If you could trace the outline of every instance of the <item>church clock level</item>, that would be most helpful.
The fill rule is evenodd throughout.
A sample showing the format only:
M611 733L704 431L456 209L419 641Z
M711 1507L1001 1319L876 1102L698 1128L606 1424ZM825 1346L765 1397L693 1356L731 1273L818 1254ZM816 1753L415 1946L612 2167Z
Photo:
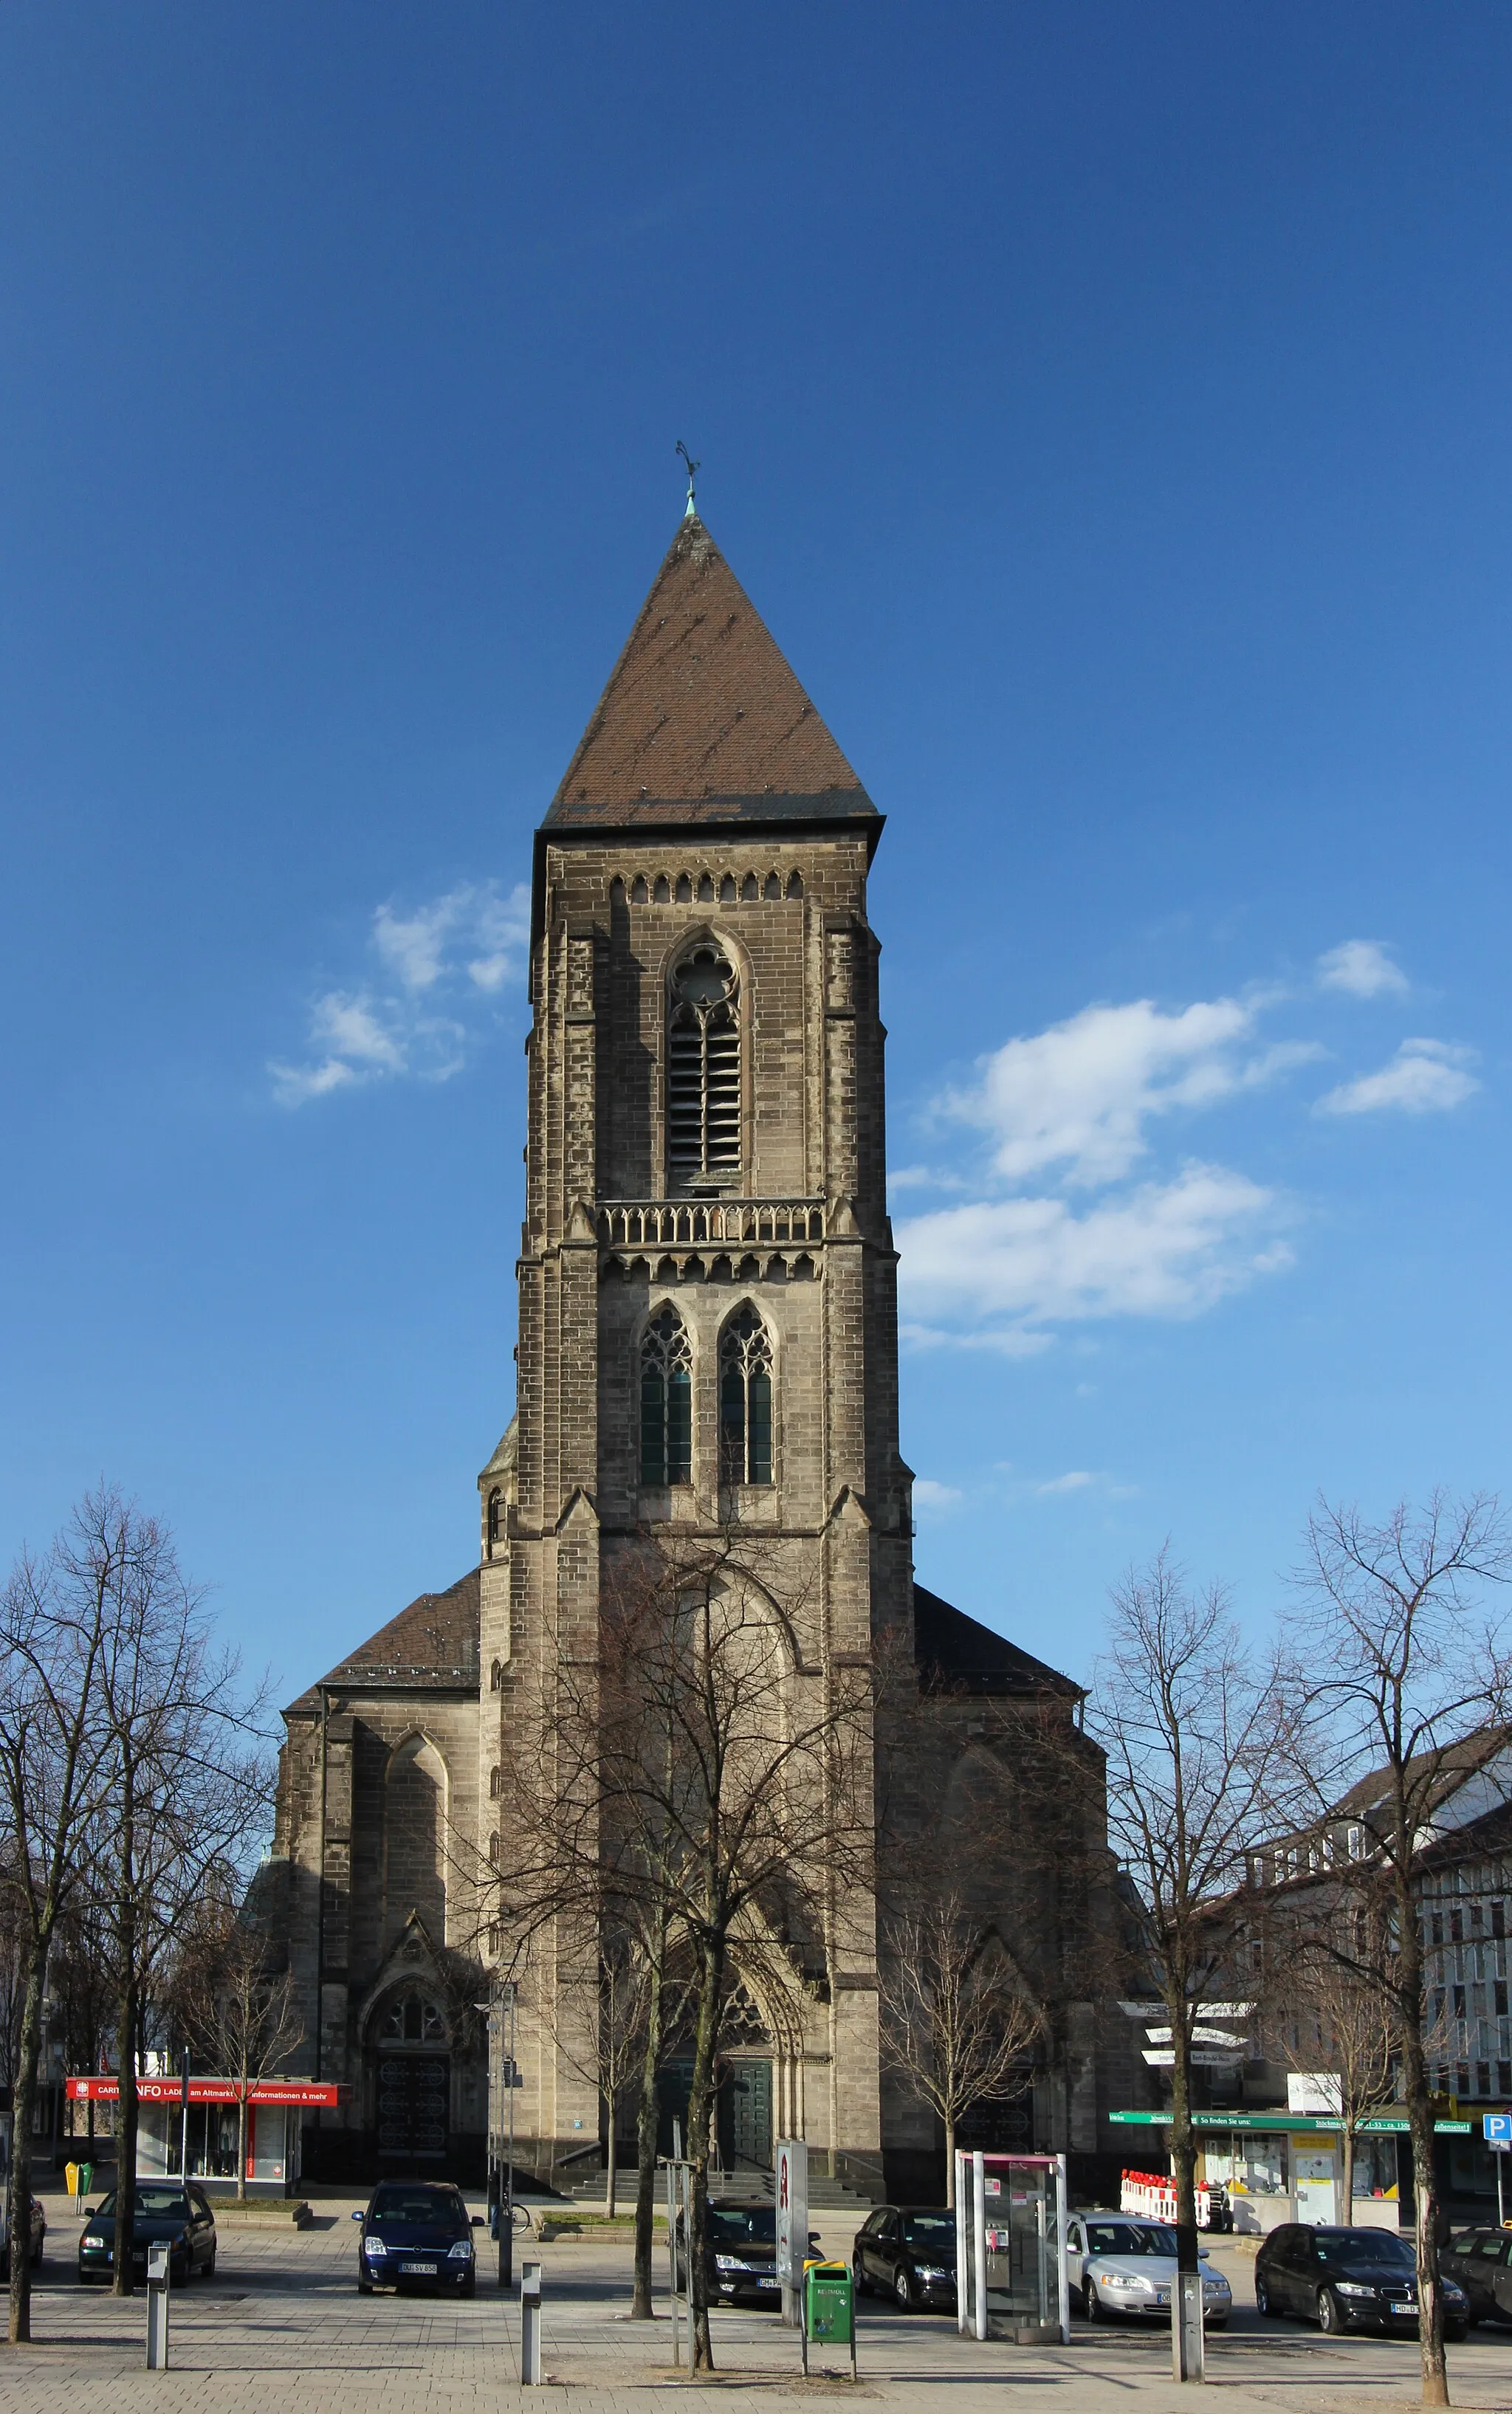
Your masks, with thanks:
M806 2136L812 2169L864 2198L938 2198L942 2135L880 2050L878 1977L891 1919L944 1870L1044 2012L1018 2100L982 2108L967 2142L1093 2153L1107 2142L1090 1949L1106 1899L1100 1758L1085 1744L1082 1844L1068 1850L1065 1792L1010 1737L1074 1730L1075 1686L915 1581L910 1473L899 1452L896 1263L885 1200L884 1036L866 884L884 820L693 507L689 508L534 838L525 1220L519 1236L516 1414L482 1474L479 1564L403 1610L289 1706L265 1910L286 1940L316 2077L343 2083L348 2100L312 2115L301 2144L305 2177L360 2182L383 2173L482 2180L488 2123L486 2000L502 1940L482 1914L518 1705L548 1691L559 1655L589 1649L616 1558L656 1534L756 1530L805 1607L793 1645L795 1686L891 1643L908 1674L878 1690L869 1736L877 1884L849 1888L819 1946L772 1937L797 1971L780 2004L743 1975L722 2064L717 2142L726 2166L765 2173L777 2134ZM517 2028L516 2164L562 2187L603 2169L606 2110L545 1957ZM688 2057L674 2036L662 2096L668 2137Z

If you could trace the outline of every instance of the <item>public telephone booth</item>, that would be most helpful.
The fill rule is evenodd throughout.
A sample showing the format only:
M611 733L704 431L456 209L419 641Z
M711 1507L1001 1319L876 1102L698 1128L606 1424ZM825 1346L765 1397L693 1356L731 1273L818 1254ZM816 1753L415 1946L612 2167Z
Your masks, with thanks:
M958 2329L983 2340L994 2331L1038 2343L1054 2338L1070 2343L1069 2288L1066 2258L1067 2182L1065 2155L1018 2155L957 2153L955 2168Z

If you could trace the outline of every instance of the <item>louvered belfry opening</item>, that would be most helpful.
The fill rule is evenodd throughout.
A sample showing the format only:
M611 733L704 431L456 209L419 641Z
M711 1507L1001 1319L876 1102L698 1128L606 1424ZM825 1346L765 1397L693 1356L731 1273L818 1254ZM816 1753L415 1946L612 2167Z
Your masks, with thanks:
M727 1189L739 1184L741 1154L741 1068L738 980L732 963L713 941L697 944L680 963L673 976L668 1039L668 1170L673 1190Z

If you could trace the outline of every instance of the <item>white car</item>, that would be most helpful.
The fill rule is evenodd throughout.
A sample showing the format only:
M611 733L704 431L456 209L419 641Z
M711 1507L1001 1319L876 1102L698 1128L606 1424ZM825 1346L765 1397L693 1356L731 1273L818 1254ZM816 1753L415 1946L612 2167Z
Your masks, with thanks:
M1071 2298L1093 2322L1119 2315L1169 2321L1177 2268L1175 2232L1170 2226L1132 2215L1077 2212L1069 2218L1067 2232L1068 2275ZM1209 2268L1206 2249L1199 2249L1205 2326L1215 2331L1225 2327L1233 2308L1228 2280Z

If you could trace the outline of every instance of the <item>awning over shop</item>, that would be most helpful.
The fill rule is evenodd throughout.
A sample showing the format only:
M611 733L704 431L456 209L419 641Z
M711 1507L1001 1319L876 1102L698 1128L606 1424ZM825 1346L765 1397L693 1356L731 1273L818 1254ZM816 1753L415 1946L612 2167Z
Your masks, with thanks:
M1195 2130L1247 2131L1267 2133L1337 2135L1346 2126L1340 2116L1293 2114L1281 2109L1256 2112L1232 2111L1204 2111L1190 2116ZM1165 2110L1113 2110L1107 2115L1111 2123L1145 2126L1171 2124L1172 2112ZM1385 2133L1407 2133L1410 2124L1405 2115L1374 2116L1356 2124L1355 2134ZM1443 2134L1469 2134L1475 2125L1469 2121L1440 2119L1434 2122L1435 2132Z

